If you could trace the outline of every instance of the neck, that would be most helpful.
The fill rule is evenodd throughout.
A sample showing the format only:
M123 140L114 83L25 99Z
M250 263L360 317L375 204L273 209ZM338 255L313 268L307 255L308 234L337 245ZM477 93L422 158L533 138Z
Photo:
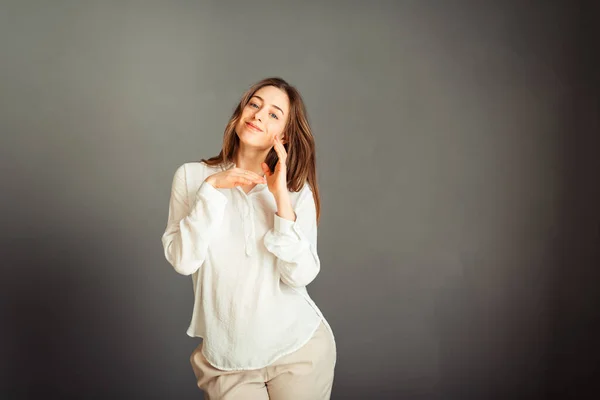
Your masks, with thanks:
M264 173L261 166L261 163L264 162L269 152L269 149L265 150L258 150L241 147L237 149L237 153L234 157L234 161L237 167L251 171L256 173L262 176Z

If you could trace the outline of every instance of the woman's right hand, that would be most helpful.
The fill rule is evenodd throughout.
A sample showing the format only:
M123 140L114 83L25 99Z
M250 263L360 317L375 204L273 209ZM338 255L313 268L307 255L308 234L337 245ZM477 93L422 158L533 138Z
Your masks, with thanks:
M266 179L263 177L251 171L240 168L234 168L211 175L204 180L215 188L232 188L238 186L250 185L254 183L266 183Z

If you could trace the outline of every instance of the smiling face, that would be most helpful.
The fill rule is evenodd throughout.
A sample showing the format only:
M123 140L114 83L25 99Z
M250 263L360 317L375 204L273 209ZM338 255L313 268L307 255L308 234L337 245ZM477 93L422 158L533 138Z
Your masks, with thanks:
M281 139L289 116L289 99L285 91L273 86L266 86L256 91L253 95L243 109L242 114L236 126L235 130L241 142L245 145L254 147L263 150L272 147L275 135Z

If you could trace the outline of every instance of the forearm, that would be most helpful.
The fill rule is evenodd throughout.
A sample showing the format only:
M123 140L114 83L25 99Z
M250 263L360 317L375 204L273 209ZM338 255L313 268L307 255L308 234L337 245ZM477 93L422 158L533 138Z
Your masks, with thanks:
M305 286L314 280L320 269L320 262L317 252L317 234L315 208L311 190L305 190L292 208L290 195L275 196L277 211L274 217L274 226L265 236L264 243L267 249L278 258L277 265L280 272L282 281L291 286L296 287Z
M195 272L204 261L210 239L221 224L227 202L226 197L207 184L202 184L196 195L196 201L190 210L187 206L185 198L188 194L182 190L179 185L175 185L171 199L168 224L162 238L165 256L178 273L185 275L189 275Z
M285 192L275 197L277 208L276 214L280 217L292 221L296 221L296 215L292 206L289 194L289 192Z

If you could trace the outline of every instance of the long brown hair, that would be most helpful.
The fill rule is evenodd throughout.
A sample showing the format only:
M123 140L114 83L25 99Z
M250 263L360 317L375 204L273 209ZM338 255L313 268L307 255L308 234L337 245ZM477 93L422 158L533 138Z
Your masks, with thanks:
M316 208L317 224L320 219L320 199L316 171L316 159L314 138L310 127L304 102L298 90L279 77L273 77L261 80L250 87L243 95L239 103L235 109L224 131L222 150L218 155L208 159L200 160L211 166L220 165L229 162L234 162L234 157L239 147L239 138L235 132L235 128L242 114L244 108L255 93L265 86L273 86L282 90L287 94L290 104L290 113L284 129L284 136L286 140L285 147L287 154L287 181L288 191L299 192L307 181L312 190ZM271 149L265 160L271 171L274 171L278 158L275 150Z

